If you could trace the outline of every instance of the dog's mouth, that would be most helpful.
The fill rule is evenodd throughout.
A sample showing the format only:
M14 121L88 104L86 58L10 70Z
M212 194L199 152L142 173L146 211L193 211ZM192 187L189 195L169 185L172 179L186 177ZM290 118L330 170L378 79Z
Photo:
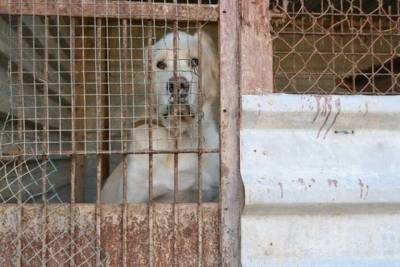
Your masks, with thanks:
M188 104L171 104L167 106L167 110L166 111L163 115L164 119L168 119L168 118L172 119L183 120L189 120L194 118L195 116L194 112L192 110L191 106Z

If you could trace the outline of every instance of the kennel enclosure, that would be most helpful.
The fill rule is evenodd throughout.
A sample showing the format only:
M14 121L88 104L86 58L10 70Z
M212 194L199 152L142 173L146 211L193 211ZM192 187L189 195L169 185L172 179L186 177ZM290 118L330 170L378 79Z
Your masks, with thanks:
M222 1L218 4L210 1L119 1L0 1L2 33L9 44L1 52L8 67L1 73L4 77L4 95L10 94L3 108L1 202L2 238L1 265L95 265L128 266L157 265L210 266L239 264L239 234L238 163L238 139L237 134L239 106L238 66L234 63L238 55L238 1ZM151 143L146 151L136 151L129 146L135 121L142 119L147 120L146 130L151 141L152 132L158 125L152 123L152 112L158 96L153 92L151 46L167 33L173 33L176 40L178 29L192 34L204 27L210 28L220 56L220 75L221 101L214 107L220 118L220 147L202 147L201 119L192 122L198 134L190 137L199 147L190 150L176 145L174 150L158 151L153 149ZM124 170L124 203L119 205L100 203L100 192L102 184L119 161L126 168L128 155L137 153L147 155L149 159L149 204L127 204L126 175ZM152 173L153 163L161 153L174 156L174 203L160 203L152 199ZM196 172L199 191L194 203L181 203L177 195L179 156L182 152L197 155L199 168ZM210 153L219 153L221 162L221 184L218 202L207 203L202 200L202 160ZM174 57L174 76L180 71ZM177 138L171 135L169 140L178 143ZM203 88L200 81L198 85L201 97ZM173 46L175 56L180 47ZM200 50L198 60L203 60Z

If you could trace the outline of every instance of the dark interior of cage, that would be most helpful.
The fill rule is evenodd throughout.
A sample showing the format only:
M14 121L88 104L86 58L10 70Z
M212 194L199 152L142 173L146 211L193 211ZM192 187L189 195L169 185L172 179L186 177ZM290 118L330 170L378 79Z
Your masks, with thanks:
M292 93L341 94L354 94L387 95L400 93L399 60L400 48L399 44L400 38L399 21L400 5L398 1L346 1L342 0L318 1L283 1L272 1L271 9L281 14L272 23L272 32L274 56L274 82L275 92Z
M169 32L174 31L174 23L165 21L152 21L128 20L127 43L127 58L123 58L122 29L122 20L112 19L74 18L58 16L48 17L48 32L46 33L45 16L0 16L1 35L0 50L1 68L0 72L1 94L0 112L2 125L1 139L0 198L1 203L15 203L19 200L28 203L45 201L54 202L71 202L71 176L73 172L75 183L75 202L96 202L97 161L102 160L101 183L107 178L110 173L122 160L124 142L130 142L130 135L124 138L124 129L132 127L137 120L146 119L149 93L146 89L146 57L144 52L148 43L148 31L152 32L151 42L153 43ZM199 30L199 25L194 22L178 22L179 30L193 34ZM217 40L217 29L216 25L202 23L200 28ZM127 61L127 70L123 69L123 60ZM193 136L194 141L199 137Z

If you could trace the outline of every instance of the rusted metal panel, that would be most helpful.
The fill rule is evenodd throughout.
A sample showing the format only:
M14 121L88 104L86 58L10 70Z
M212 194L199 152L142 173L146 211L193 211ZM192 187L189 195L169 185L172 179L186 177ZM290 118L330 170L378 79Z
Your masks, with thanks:
M149 266L149 238L148 230L149 232L148 215L148 209L146 205L139 205L129 204L127 207L126 243L127 242L126 246L127 250L126 252L128 265L137 266Z
M197 266L198 256L197 258L198 250L198 223L197 204L179 204L176 208L177 217L176 228L176 247L175 256L177 257L175 262L180 266Z
M220 95L220 130L221 150L220 154L221 162L221 186L220 190L221 218L221 250L222 266L240 266L240 215L241 203L239 161L239 103L240 99L239 88L239 75L240 73L238 61L239 56L239 0L220 0L220 26L219 30L220 50L220 86L221 90Z
M0 253L0 266L17 266L16 247L15 241L17 238L17 232L18 228L16 222L20 221L19 220L19 206L11 204L6 206L4 205L0 205L0 248L1 246Z
M47 219L45 235L45 245L46 243L45 252L45 261L41 262L47 262L48 266L59 266L65 264L69 261L70 257L70 252L67 245L71 242L69 227L70 208L69 205L63 204L58 205L47 205ZM44 238L43 234L41 238Z
M173 208L171 204L153 204L153 214L150 215L153 216L153 232L151 237L149 237L153 239L153 255L150 256L155 258L153 262L155 266L172 266L174 258L173 259L174 251L174 225Z
M95 206L92 204L74 204L73 207L73 213L72 218L74 223L72 248L73 254L73 262L77 267L85 263L89 266L95 266L96 262L95 254L100 253L93 250L95 246L96 237L95 220Z
M41 255L42 243L41 238L46 238L46 235L43 235L41 225L47 222L43 221L42 213L42 209L41 205L25 205L22 209L22 220L21 229L19 233L21 234L20 241L21 239L21 249L15 253L21 255L21 266L40 266L42 262L41 259Z
M202 262L203 266L220 266L221 260L219 250L220 252L220 246L219 237L220 233L219 206L217 203L204 203L202 206L203 214L202 212L203 218L202 247L203 251L202 256Z
M49 266L56 266L67 263L70 259L71 264L79 265L85 263L92 266L96 264L96 255L100 252L93 250L96 240L96 204L74 204L72 210L70 204L48 204L46 224L47 224L47 232L43 236L42 229L43 222L42 211L42 205L34 205L28 204L23 206L22 243L22 263L41 264L42 238L46 238L46 261ZM174 253L174 221L173 204L153 203L153 237L154 247L152 256L155 266L170 266L174 260L172 256L176 255L176 264L180 266L198 266L198 246L197 242L198 226L197 203L176 203L177 220L176 231L176 249ZM127 204L127 223L126 228L127 266L147 266L149 262L149 238L148 209L146 204ZM120 266L122 261L122 205L101 205L101 259L107 259L107 263L111 266ZM202 258L202 266L219 266L220 262L219 247L219 211L217 203L203 203L202 208L203 219L202 242L203 253ZM0 259L2 263L8 263L13 259L18 259L9 256L15 254L15 241L18 231L15 223L19 213L19 205L1 205L0 210L0 221L2 237L0 241L1 248ZM69 221L72 217L74 227L73 231L70 230Z
M179 5L152 2L144 3L121 1L91 0L79 1L81 0L65 1L37 0L33 1L29 0L22 0L14 1L0 0L0 14L17 14L34 15L49 15L60 16L110 18L129 19L145 19L168 20L182 20L205 21L217 21L219 16L218 11L218 5L199 5L189 4Z
M258 94L273 93L273 65L272 42L270 31L269 20L270 13L268 12L269 0L259 0L251 1L241 0L241 7L240 48L241 90L241 94Z
M122 252L122 205L102 205L101 210L101 247L104 252L108 257L108 263L112 266L121 266Z

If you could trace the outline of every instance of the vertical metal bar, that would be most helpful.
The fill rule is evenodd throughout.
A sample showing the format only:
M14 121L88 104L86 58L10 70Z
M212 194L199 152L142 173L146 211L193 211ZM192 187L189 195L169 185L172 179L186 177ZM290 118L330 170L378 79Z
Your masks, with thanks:
M178 119L178 122L172 124L174 135L174 150L178 150L178 140L180 133L180 129L179 129L181 117L176 111L180 110L179 109L179 104L178 99L179 89L178 64L178 30L178 21L175 19L173 27L173 75L174 79L173 106L173 112L172 117L174 121ZM176 151L174 154L174 181L173 204L173 214L174 218L173 231L173 265L177 266L176 258L177 258L176 252L177 250L177 230L178 218L176 208L177 204L178 182L178 154ZM177 0L174 0L175 5L177 5Z
M219 49L220 59L220 86L221 90L220 95L220 142L221 178L220 201L220 214L221 218L220 233L221 265L233 267L240 266L240 211L241 207L240 188L239 157L239 118L240 96L240 72L238 59L240 59L239 38L240 25L239 18L239 0L220 0L220 7L219 39L220 43Z
M149 19L146 24L147 28L147 37L146 35L147 43L146 53L147 55L147 63L145 71L145 96L147 95L149 104L146 108L146 116L148 121L149 127L148 135L149 143L149 151L153 151L153 122L152 118L154 103L154 93L152 81L152 76L153 52L152 48L153 44L153 22ZM149 198L148 209L149 231L149 266L154 266L153 252L154 248L153 239L153 178L153 153L149 153ZM146 1L150 3L153 1L151 0Z
M102 80L101 73L102 69L101 65L102 51L101 52L102 44L102 19L98 17L95 21L95 60L96 82L96 99L97 129L97 140L96 144L98 153L102 148L100 143L102 139L102 127L103 121L101 117L102 111L101 102L102 104L101 86ZM96 252L100 251L101 245L101 207L100 198L102 175L102 165L103 161L102 158L102 154L99 153L97 154L96 173L96 230L97 239L96 240ZM99 266L101 262L100 254L98 252L96 255L96 265Z
M153 151L153 143L152 145L153 137L153 122L152 118L153 110L153 98L152 71L152 52L153 38L152 21L147 21L147 58L145 85L145 90L148 96L149 101L149 105L146 110L147 112L146 116L148 120L149 128L148 134L149 146L149 151ZM154 266L153 251L153 207L153 153L150 153L149 156L149 189L148 217L149 237L149 266Z
M201 267L202 265L202 259L203 249L202 245L203 223L203 207L202 203L203 179L202 173L203 165L203 159L202 155L203 149L203 140L202 117L203 96L202 85L202 44L201 46L202 33L200 29L201 24L197 20L196 24L198 43L197 45L198 49L198 57L199 63L197 71L198 71L198 78L197 115L198 132L197 134L198 142L197 147L198 151L197 155L198 165L197 175L198 197L198 204L197 208L198 220L198 266ZM201 0L198 0L198 5L201 5Z
M75 34L75 18L70 17L70 63L71 85L71 144L72 154L71 158L70 181L70 215L69 219L70 229L70 238L71 240L69 250L71 255L75 255L75 248L74 244L75 234L75 225L74 221L75 213L74 209L75 207L75 194L76 172L76 162L75 158L76 148L76 139L75 141L76 131L75 133L76 125L75 123L76 119L76 103L75 99L77 96L75 78L75 48L76 50L75 41L76 43ZM74 258L75 257L71 257L69 265L73 266L75 265Z
M241 61L240 67L241 71L241 92L244 94L268 94L273 92L274 88L272 45L271 31L269 23L270 17L268 3L268 1L241 1L241 20L242 22L240 26L240 49L243 51L258 51L255 53L240 53Z
M127 248L127 241L126 237L128 233L127 232L127 176L128 154L127 156L128 144L127 142L128 138L128 127L127 123L128 109L128 62L128 22L126 18L123 21L122 37L123 41L122 47L123 46L122 56L123 64L122 88L123 106L123 144L123 218L122 241L122 262L123 266L127 266L127 254L126 256Z
M22 14L16 18L17 24L17 54L18 52L17 61L17 78L18 80L16 105L17 127L17 143L21 142L23 138L23 122L24 118L23 113L23 64L22 37L23 39L22 29ZM19 155L16 160L17 170L17 180L18 178L17 187L17 203L19 207L19 217L17 229L19 236L17 246L17 253L19 257L17 260L17 266L22 266L22 224L23 208L22 201L21 190L23 186L21 182L21 176L22 172L20 163L22 160L22 156ZM24 148L22 152L26 151Z
M48 143L49 139L48 130L48 105L49 107L48 98L48 60L49 62L48 43L49 28L48 16L44 16L44 58L43 89L43 149L45 154L42 157L42 162L44 162L42 169L42 200L43 204L42 211L42 234L42 264L45 265L47 252L46 248L47 236L46 237L47 229L47 201L46 197L47 183L47 172L48 150L49 152ZM32 52L35 53L35 51Z

